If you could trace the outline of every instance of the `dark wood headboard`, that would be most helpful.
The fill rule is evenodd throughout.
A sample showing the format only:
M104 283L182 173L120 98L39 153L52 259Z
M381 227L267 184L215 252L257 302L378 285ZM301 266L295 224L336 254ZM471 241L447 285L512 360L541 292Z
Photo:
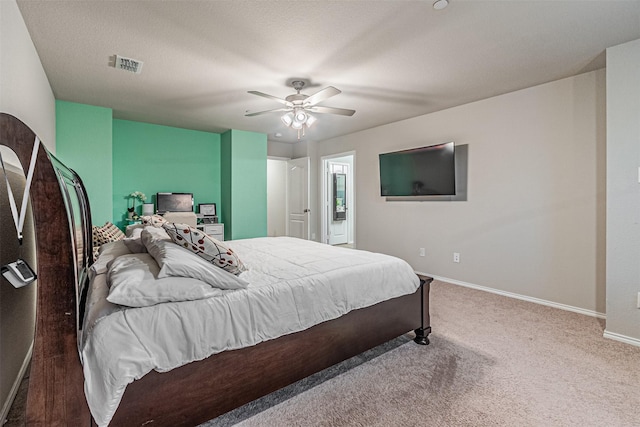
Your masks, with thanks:
M80 313L78 307L82 285L91 259L91 225L88 201L81 182L75 173L59 162L40 143L30 193L36 239L37 281L36 324L27 403L27 425L49 426L62 425L90 425L91 418L83 392L83 374L77 348L77 329ZM20 120L8 114L0 113L0 143L15 151L24 171L28 170L36 134Z

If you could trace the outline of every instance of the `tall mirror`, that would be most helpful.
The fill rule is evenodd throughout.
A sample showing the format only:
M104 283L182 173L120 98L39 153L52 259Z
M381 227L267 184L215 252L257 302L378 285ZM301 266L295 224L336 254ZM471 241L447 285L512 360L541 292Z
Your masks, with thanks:
M334 221L339 221L346 220L346 174L340 173L333 173L333 193L334 197L333 208L333 217Z

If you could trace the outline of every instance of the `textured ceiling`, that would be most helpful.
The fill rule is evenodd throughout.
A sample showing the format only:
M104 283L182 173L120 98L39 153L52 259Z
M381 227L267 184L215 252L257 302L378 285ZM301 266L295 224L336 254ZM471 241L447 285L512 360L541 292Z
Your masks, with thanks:
M283 126L277 113L245 118L244 113L281 107L277 102L246 93L251 89L283 98L295 91L285 83L292 77L309 78L314 86L302 91L309 95L331 84L344 92L319 105L353 109L358 112L351 117L322 114L304 139L323 140L605 67L605 48L640 38L640 1L509 1L451 0L448 8L438 12L427 1L62 1L17 0L19 6L57 99L113 108L113 117L219 133L232 128L267 133L271 140L296 142L296 132ZM110 67L116 54L145 62L139 76Z

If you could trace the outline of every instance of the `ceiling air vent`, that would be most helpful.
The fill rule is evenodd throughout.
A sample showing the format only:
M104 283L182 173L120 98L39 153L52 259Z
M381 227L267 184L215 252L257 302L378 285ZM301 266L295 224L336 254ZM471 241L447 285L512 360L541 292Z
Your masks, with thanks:
M116 55L115 58L115 68L120 69L137 74L140 74L144 62L141 61Z

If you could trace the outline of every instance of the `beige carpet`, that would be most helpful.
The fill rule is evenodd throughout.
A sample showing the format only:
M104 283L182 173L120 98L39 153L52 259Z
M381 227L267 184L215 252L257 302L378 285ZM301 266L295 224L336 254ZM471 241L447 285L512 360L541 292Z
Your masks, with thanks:
M269 426L640 426L640 348L602 338L603 326L598 319L440 282L434 282L431 295L433 332L430 346L422 347L403 339L389 350L301 392L292 392L285 398L266 398L254 408L242 408L203 425L209 427L232 425L239 427Z
M299 426L634 426L640 426L640 348L602 338L603 322L590 317L435 281L431 295L432 332L430 345L425 347L414 344L407 335L204 424L208 427ZM21 416L14 412L9 425L20 426Z

